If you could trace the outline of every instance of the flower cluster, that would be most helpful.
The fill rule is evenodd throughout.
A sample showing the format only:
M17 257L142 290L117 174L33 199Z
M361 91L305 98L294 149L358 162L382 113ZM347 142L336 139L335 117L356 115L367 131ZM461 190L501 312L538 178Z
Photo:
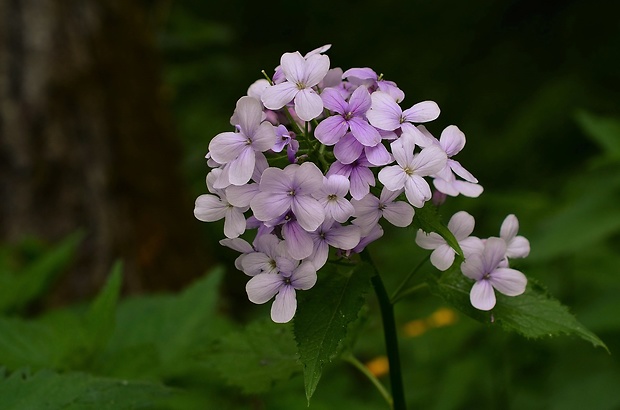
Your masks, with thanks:
M211 169L206 178L209 193L197 198L194 214L201 221L225 220L222 244L241 253L236 262L236 267L250 277L245 290L253 303L265 303L274 298L270 317L277 323L292 320L296 309L296 290L309 290L317 281L316 273L328 260L330 249L344 257L360 252L370 243L382 236L381 218L398 227L410 226L417 209L433 198L431 184L439 195L478 197L483 191L477 179L453 158L465 146L465 135L454 125L447 127L437 140L422 124L436 119L440 112L438 105L431 101L418 102L405 109L400 108L405 96L394 82L386 80L370 68L331 69L326 45L303 56L298 52L284 54L272 77L256 81L238 101L230 122L235 130L218 134L211 140L206 158ZM495 260L500 253L494 240L488 239L480 254L481 263L469 258L463 266L463 273L476 280L474 306L485 309L489 306L493 287L501 292L515 294L515 290L506 284L505 260ZM431 235L419 242L422 247L434 249L432 261L445 270L454 257L453 251ZM472 231L451 221L451 228L464 248L483 248L466 237ZM251 243L239 237L249 230L256 231ZM513 234L510 227L505 235Z

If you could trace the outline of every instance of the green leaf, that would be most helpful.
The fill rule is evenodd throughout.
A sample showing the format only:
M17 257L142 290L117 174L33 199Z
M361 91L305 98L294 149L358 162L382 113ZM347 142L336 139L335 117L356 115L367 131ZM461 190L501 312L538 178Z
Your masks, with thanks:
M97 410L152 409L157 401L171 395L172 391L164 386L151 383L101 378L81 373L72 373L58 374L48 370L44 370L32 375L26 370L17 371L7 377L0 369L0 408L4 410Z
M0 312L6 312L20 310L28 303L40 296L71 261L76 249L83 237L83 233L79 232L71 235L53 248L42 255L20 272L10 272L5 269L0 270Z
M584 111L580 111L576 117L578 122L587 135L601 147L605 151L608 156L616 159L620 159L620 120L615 118L611 118L593 115Z
M342 349L342 341L346 338L348 325L356 319L361 308L365 301L365 296L370 285L370 278L373 271L369 264L362 262L354 267L349 268L344 272L338 272L329 265L324 268L316 286L309 291L301 293L297 312L294 321L294 332L299 352L300 358L304 368L304 382L308 403L312 396L320 379L324 364L329 362L339 354Z
M101 350L106 345L114 330L116 319L116 308L122 283L122 263L118 260L114 265L105 286L91 305L85 318L85 325L90 341L89 349L93 352Z
M269 320L261 320L250 324L243 330L230 333L218 340L216 345L208 351L207 363L215 368L224 379L230 384L241 388L244 393L249 394L266 392L272 388L275 382L289 379L293 375L302 370L297 357L297 349L290 325L275 324Z
M456 251L458 255L463 255L463 253L458 242L452 233L442 221L436 207L428 201L423 208L417 208L415 214L412 226L417 229L422 229L425 233L435 232L445 239L448 244Z
M218 289L223 273L221 268L209 273L178 295L155 295L135 297L121 301L117 312L116 326L100 366L100 371L117 376L130 377L149 377L154 378L184 373L189 369L198 365L194 357L197 352L203 350L205 345L229 329L228 324L215 316ZM150 366L141 366L145 362L150 362Z
M544 289L530 279L525 293L516 297L508 297L496 291L497 303L491 312L480 311L471 306L469 295L473 282L460 273L460 268L456 267L447 271L440 276L427 273L426 278L432 293L439 296L465 314L481 322L494 326L500 326L506 330L514 331L528 338L538 338L562 335L575 335L595 345L607 349L606 345L594 334L587 329L558 301L549 296Z

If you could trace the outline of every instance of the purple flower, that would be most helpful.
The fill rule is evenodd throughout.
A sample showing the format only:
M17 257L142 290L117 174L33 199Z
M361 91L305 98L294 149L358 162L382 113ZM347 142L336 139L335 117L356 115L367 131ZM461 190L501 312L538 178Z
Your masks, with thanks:
M460 211L453 215L448 224L448 228L456 239L464 253L465 259L475 253L481 253L484 246L482 241L478 238L470 235L473 231L475 223L474 217L464 211ZM455 251L440 235L434 232L426 234L422 230L418 230L415 241L422 249L433 250L430 260L434 267L442 271L447 270L452 264L455 258Z
M359 200L351 200L355 209L355 217L354 224L361 227L363 235L368 235L373 226L377 224L380 218L383 217L395 226L402 227L406 227L411 224L414 216L414 209L407 203L403 201L394 201L402 192L402 190L396 191L390 191L384 187L379 199L370 193Z
M501 226L500 231L500 236L505 242L507 246L506 255L509 258L524 258L528 256L530 251L530 245L528 240L522 236L517 236L519 226L519 222L515 215L511 214L506 217Z
M259 187L260 191L252 200L250 204L255 217L259 220L264 222L273 220L282 216L291 210L299 223L306 231L315 231L325 218L325 213L323 207L312 195L318 192L323 184L323 175L316 165L310 162L306 162L301 165L292 164L287 166L284 170L272 167L268 168L263 172Z
M219 243L223 246L230 248L241 253L235 260L234 264L237 270L243 271L242 265L242 261L245 256L249 253L254 252L254 248L246 241L242 239L237 237L238 238L228 238L220 240Z
M358 226L350 225L344 226L331 220L323 223L316 231L311 234L314 244L313 252L308 258L318 270L325 265L328 258L329 250L329 246L343 250L351 250L359 244L361 235L361 230Z
M255 168L257 157L256 153L264 152L272 148L275 142L275 134L272 123L262 122L263 111L260 102L253 98L245 96L238 100L234 114L230 121L237 127L238 132L228 132L220 133L212 139L209 145L209 152L213 160L220 164L225 164L225 173L231 185L243 185L250 180ZM223 187L221 183L217 186Z
M261 98L266 108L277 110L294 100L295 110L299 118L305 121L309 121L319 116L323 110L323 103L320 96L312 89L324 78L329 68L330 61L328 56L320 54L312 54L305 60L298 51L294 53L285 53L281 58L281 69L287 81L272 86L264 90Z
M352 83L358 85L363 85L373 91L377 89L390 95L398 104L403 100L405 96L403 91L399 89L395 83L391 81L387 81L379 78L375 71L366 67L364 68L352 68L343 73L342 78L347 78Z
M252 252L248 252L241 262L242 269L241 270L249 276L254 276L260 273L279 273L278 260L281 256L282 252L279 245L281 241L274 235L270 234L266 234L256 238L254 245L256 251Z
M365 154L361 154L359 158L350 164L343 164L339 161L335 161L330 167L327 176L334 175L342 175L350 179L350 192L352 197L356 199L360 199L370 192L370 186L375 186L376 183L375 178L372 172L368 167L372 165L366 158Z
M408 137L408 134L403 134L399 139L391 143L392 152L398 165L389 166L384 168L379 172L378 177L381 183L390 191L397 191L404 188L407 199L415 207L420 208L432 197L430 187L423 177L434 174L444 167L447 159L445 152L440 148L436 146L432 146L422 149L419 154L413 155L415 144L412 138Z
M330 88L325 89L321 95L325 108L338 114L326 118L318 125L315 131L315 137L322 143L329 146L334 145L350 129L353 136L364 146L375 146L381 142L381 136L377 130L369 124L366 119L365 115L371 105L371 99L370 94L365 87L358 87L352 94L347 103L341 94L336 89Z
M380 166L386 165L393 161L393 158L382 143L379 143L372 147L362 145L351 133L347 133L334 145L334 155L342 164L350 164L359 158L363 151L371 165Z
M506 251L506 244L503 239L491 237L486 240L482 253L477 253L470 256L461 266L462 273L466 276L476 281L471 290L470 295L470 300L473 306L478 309L487 311L492 309L496 303L496 299L494 289L507 296L516 296L524 293L527 283L527 278L519 271L506 267L505 263Z
M369 244L382 237L384 233L383 228L379 224L375 224L372 228L370 232L365 236L361 237L359 244L351 250L351 252L360 254Z
M457 161L451 158L463 149L466 141L464 133L458 127L451 125L446 128L442 131L439 143L442 149L447 153L448 159L445 167L436 174L437 178L433 181L436 188L440 191L451 196L457 196L459 193L469 197L478 197L483 191L483 187L477 184L478 180ZM455 174L464 179L466 181L457 180Z
M335 174L324 178L322 188L314 196L321 204L325 210L326 219L332 219L341 223L345 222L353 215L354 211L353 205L345 198L350 188L350 181L344 176Z
M403 111L391 95L381 91L377 91L371 95L372 101L371 109L366 114L370 123L377 128L388 131L392 131L401 128L404 124L411 123L422 123L434 120L439 116L440 110L436 103L432 101L426 101L415 104L410 108Z
M241 208L235 207L228 202L224 193L220 191L220 196L208 194L200 195L195 202L194 215L198 220L206 222L212 222L225 218L224 229L224 234L229 238L236 238L245 232L246 226L245 218L243 214L248 208Z
M249 300L254 303L261 304L268 302L271 298L275 297L271 310L271 317L274 322L279 323L285 323L290 321L294 317L297 305L295 290L307 290L311 288L315 285L317 279L316 270L311 262L304 262L291 271L282 271L276 274L271 273L262 273L255 276L247 283L246 290Z

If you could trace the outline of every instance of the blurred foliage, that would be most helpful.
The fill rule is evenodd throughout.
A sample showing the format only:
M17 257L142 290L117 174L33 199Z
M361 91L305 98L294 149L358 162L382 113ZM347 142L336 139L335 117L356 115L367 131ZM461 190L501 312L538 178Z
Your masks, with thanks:
M423 289L396 305L407 397L413 409L615 409L619 408L620 363L616 355L620 348L620 123L617 90L611 85L619 83L620 31L617 26L618 5L604 0L548 2L483 0L473 3L443 0L434 2L287 2L255 3L237 0L218 3L186 0L159 2L158 46L162 49L166 92L185 151L184 171L195 195L204 193L205 155L210 138L226 130L236 101L264 69L270 73L284 51L307 51L330 42L332 67L372 67L400 85L406 94L406 104L432 98L443 108L441 118L428 128L435 134L453 122L467 134L468 144L458 159L479 178L486 191L480 199L451 198L439 210L443 220L462 208L476 217L478 236L497 235L505 214L515 213L532 245L532 254L517 267L537 282L543 283L581 322L604 341L613 355L571 336L529 340L490 324L482 326ZM306 409L302 369L290 326L278 326L265 319L269 307L250 305L244 294L245 275L232 270L235 253L222 249L221 262L229 271L215 270L179 295L147 295L119 300L120 264L115 267L106 286L92 304L33 314L32 310L68 264L81 236L75 235L51 249L31 239L18 246L0 246L0 408L149 409ZM354 367L325 355L321 382L312 399L312 409L356 408L367 409L387 408L377 391ZM385 237L370 248L390 292L427 253L414 245L415 230L386 227ZM375 298L369 294L357 320L349 324L346 348L367 364L382 363L384 341ZM221 225L203 224L206 239L215 247L221 236ZM413 280L413 286L436 272L427 263ZM377 377L388 383L384 367L374 365ZM326 281L325 272L319 272L319 283ZM232 320L242 316L250 325Z

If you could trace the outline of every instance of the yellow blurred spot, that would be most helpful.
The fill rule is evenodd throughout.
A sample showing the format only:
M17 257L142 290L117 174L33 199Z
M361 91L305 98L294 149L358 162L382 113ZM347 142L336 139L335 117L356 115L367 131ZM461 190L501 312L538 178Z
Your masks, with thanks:
M420 319L418 320L411 321L405 324L404 329L405 334L410 337L416 337L421 335L427 331L428 327L425 320Z
M371 373L376 377L380 377L386 375L389 371L389 365L387 357L383 356L380 356L370 361L365 364Z
M436 311L428 318L428 322L430 326L435 327L441 327L448 326L454 324L457 320L457 316L455 312L451 309L447 308L441 308Z

